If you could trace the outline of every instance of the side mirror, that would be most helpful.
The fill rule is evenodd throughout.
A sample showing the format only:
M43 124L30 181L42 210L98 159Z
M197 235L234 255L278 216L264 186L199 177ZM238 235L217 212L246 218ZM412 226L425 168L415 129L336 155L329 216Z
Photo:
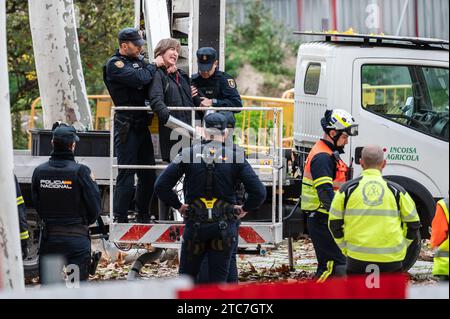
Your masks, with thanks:
M356 147L355 150L355 163L358 165L360 165L360 160L362 156L362 153L363 147Z
M403 114L409 117L412 117L414 109L414 97L410 96L411 97L408 97L406 101L404 106L401 109Z

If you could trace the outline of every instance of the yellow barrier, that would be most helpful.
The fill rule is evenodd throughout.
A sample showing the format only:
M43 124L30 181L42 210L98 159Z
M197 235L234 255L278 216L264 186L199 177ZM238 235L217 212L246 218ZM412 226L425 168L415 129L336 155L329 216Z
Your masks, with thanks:
M247 151L256 150L256 151L269 149L268 143L270 139L268 136L269 130L272 126L273 120L273 113L270 113L261 111L244 111L236 115L236 127L242 130L241 133L241 140L239 144L245 145ZM293 137L294 99L269 98L265 97L247 96L241 96L241 98L245 107L279 107L283 108L284 139L283 142L283 146L288 148L292 147ZM250 143L249 137L245 131L250 128L254 129L259 134L255 137L256 141L256 145Z
M396 106L400 104L404 104L408 96L408 91L411 92L412 88L412 84L400 85L380 85L372 86L368 84L363 84L363 106L381 104L386 104L388 101L388 99L392 101L389 105ZM383 103L377 103L377 92L381 91L381 94ZM392 96L392 98L389 97Z
M269 141L268 132L273 122L273 113L254 111L242 111L236 115L236 127L242 130L241 140L241 144L245 146L248 151L252 151L267 150ZM268 107L283 107L284 129L284 139L283 145L288 148L292 146L293 136L293 120L294 100L287 99L247 96L242 96L243 106ZM102 129L109 130L109 125L110 109L113 103L109 95L88 95L89 101L94 101L94 106L92 112L95 116L94 130L98 130ZM33 101L31 108L31 113L28 125L29 130L35 128L35 119L40 97ZM248 138L245 134L248 128L253 128L258 132L257 141L257 145L248 145ZM157 121L153 120L151 128L151 132L157 132L158 128ZM31 136L30 134L28 146L31 148Z

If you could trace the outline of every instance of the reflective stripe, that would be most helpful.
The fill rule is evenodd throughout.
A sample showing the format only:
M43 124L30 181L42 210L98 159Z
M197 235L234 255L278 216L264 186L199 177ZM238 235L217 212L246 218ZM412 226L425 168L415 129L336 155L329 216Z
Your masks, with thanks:
M341 250L346 248L347 247L347 243L344 241L340 242L342 243L337 243L338 246Z
M334 208L331 208L329 213L331 214L329 215L332 215L337 218L341 218L341 220L344 216L344 212L342 211L340 211Z
M447 251L437 250L434 256L436 258L449 258L449 251Z
M333 185L332 181L323 181L319 183L315 183L314 186L315 187L317 188L318 187L325 184L329 184Z
M16 198L17 204L18 205L24 204L24 201L23 196L20 196Z
M336 119L346 128L349 126L350 126L350 124L343 121L343 120L340 116L335 113L336 114L333 114Z
M333 271L334 261L332 260L327 262L327 269L324 273L323 272L321 276L317 281L317 283L324 283L332 273Z
M394 247L380 248L365 247L357 246L347 243L346 244L347 249L352 251L355 252L359 253L376 254L376 255L383 254L393 254L401 252L405 247L406 246L406 242L404 240L401 244Z
M355 209L348 209L344 212L346 216L378 216L395 217L399 217L400 215L399 211L395 210L375 210Z
M313 183L314 187L317 187L324 184L328 183L333 184L333 179L331 177L325 176L326 177L321 177L314 180Z
M27 231L23 232L21 232L20 235L20 239L23 240L28 239L29 237L29 232Z
M405 217L402 217L402 221L407 222L412 222L417 220L418 214L416 208L414 208L414 210L409 214Z

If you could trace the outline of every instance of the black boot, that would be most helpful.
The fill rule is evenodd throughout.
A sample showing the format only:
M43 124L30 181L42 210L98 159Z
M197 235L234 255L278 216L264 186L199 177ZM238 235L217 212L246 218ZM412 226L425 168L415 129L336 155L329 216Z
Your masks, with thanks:
M151 216L148 214L137 214L136 218L136 222L140 224L147 224L151 223Z

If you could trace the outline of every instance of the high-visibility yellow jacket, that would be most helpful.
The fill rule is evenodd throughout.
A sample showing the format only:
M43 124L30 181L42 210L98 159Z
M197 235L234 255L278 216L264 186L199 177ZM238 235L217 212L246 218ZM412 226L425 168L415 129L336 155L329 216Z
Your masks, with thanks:
M16 201L18 209L19 216L20 238L23 242L29 239L29 234L28 230L27 217L24 198L23 198L18 181L16 176L14 175L16 191Z
M364 170L362 176L343 185L333 200L329 215L329 226L334 239L345 255L354 259L366 262L396 262L404 260L408 245L412 242L413 236L409 232L416 234L420 226L420 220L414 202L408 193L400 186L383 178L380 171L375 169Z
M432 226L432 241L442 237L445 238L439 245L434 255L433 275L449 275L449 237L448 233L449 217L449 213L448 208L449 198L438 201L438 204L434 220ZM438 234L439 231L442 234Z
M305 168L303 174L302 182L301 209L306 212L311 211L317 211L328 214L327 208L326 210L320 201L316 187L327 183L332 184L335 191L337 191L347 180L348 166L343 161L339 159L336 164L336 174L334 179L330 176L323 176L313 180L311 169L311 163L316 154L325 153L333 157L333 153L329 146L323 141L319 140L311 150L305 163Z

